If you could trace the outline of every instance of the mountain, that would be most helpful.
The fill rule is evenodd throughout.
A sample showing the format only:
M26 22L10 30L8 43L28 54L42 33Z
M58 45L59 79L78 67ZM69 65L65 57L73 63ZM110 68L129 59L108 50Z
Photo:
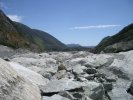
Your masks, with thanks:
M133 49L133 23L125 27L119 32L115 35L111 36L109 36L103 39L96 47L94 51L96 52L94 53L100 53L102 51L108 53L114 52L127 51Z
M91 51L93 47L91 46L83 46L79 44L67 44L67 47L69 47L64 50L67 51Z
M66 46L66 45L62 43L54 37L49 34L46 32L41 31L36 29L32 29L25 25L24 24L12 21L3 13L4 12L0 10L0 44L3 45L8 46L14 48L25 48L33 51L37 51L52 50L62 50L67 47Z
M81 45L77 44L67 44L68 47L83 47Z

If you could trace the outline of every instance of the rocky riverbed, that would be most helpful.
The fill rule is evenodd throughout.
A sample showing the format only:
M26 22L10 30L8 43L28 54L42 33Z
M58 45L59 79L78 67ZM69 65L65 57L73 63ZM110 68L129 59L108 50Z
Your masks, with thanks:
M35 53L27 51L22 53L22 50L16 51L7 48L4 51L0 50L1 54L0 65L0 87L1 85L0 92L0 100L133 100L133 82L132 84L133 76L133 51L123 52L118 53L100 54L94 54L86 51L82 51L78 52L77 51L67 52L53 52Z

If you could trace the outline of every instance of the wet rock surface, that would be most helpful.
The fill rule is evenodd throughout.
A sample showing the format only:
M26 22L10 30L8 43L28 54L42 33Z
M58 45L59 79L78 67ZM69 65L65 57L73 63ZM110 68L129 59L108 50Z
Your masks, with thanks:
M93 54L89 52L85 51L76 51L74 52L51 52L39 53L41 54L31 52L21 53L15 53L13 56L9 57L11 59L7 61L6 59L5 59L7 63L9 63L14 69L18 73L25 79L28 80L35 85L38 86L41 92L42 98L44 100L132 100L133 98L132 93L133 95L133 87L132 83L133 77L133 51L124 52L112 54L111 53L107 54ZM17 63L20 66L16 66ZM35 100L33 99L28 99L31 100ZM15 63L15 65L13 64L11 63ZM9 99L4 99L7 100ZM38 100L40 99L35 99Z

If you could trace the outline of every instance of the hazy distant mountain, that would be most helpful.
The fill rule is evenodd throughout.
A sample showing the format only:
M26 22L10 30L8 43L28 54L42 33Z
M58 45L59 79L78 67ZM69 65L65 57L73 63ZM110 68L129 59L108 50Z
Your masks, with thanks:
M68 47L83 47L79 44L67 44Z
M29 27L23 24L16 22L11 21L0 9L0 44L8 46L15 48L26 48L32 50L42 51L47 50L61 50L67 47L66 46L66 45L62 43L58 40L49 34L45 32L38 30L29 28Z
M105 38L96 46L95 51L96 53L100 53L101 51L108 52L116 52L125 51L133 49L133 24L131 24L129 25L124 28L118 33L116 35L107 37Z
M91 51L94 46L83 46L79 44L67 44L67 47L69 47L65 50L72 51Z

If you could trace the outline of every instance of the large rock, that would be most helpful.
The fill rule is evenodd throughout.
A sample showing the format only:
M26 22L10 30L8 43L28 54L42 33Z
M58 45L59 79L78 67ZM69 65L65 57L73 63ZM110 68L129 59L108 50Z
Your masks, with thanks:
M17 63L13 62L9 62L10 65L20 74L25 78L32 82L33 83L39 86L41 85L42 86L46 85L49 81L49 80L45 78L41 75L29 69L24 67Z
M90 55L85 58L87 61L87 63L85 63L93 67L98 68L104 66L111 63L110 62L109 60L110 60L112 56L110 55L105 54L101 54L97 55L98 54L92 54L94 55Z
M43 92L43 95L47 95L53 93L58 93L62 91L69 91L74 92L73 96L78 99L80 94L80 99L82 98L86 98L86 97L90 98L94 100L102 100L104 94L104 90L103 86L99 83L93 82L83 82L73 81L69 79L63 79L61 80L56 80L52 81L45 86L41 87L41 91ZM81 100L85 100L87 99L83 99ZM77 93L77 94L74 93L78 92Z
M24 54L26 55L20 55L20 57L13 58L12 61L15 62L16 62L24 66L25 67L26 67L44 76L45 76L46 73L50 73L55 74L57 72L58 68L58 66L56 64L56 60L55 60L51 58L46 58L40 57L42 58L38 57L38 55L34 54L37 56L30 55L31 56ZM32 58L31 59L32 56L34 57Z
M132 100L133 98L130 94L127 93L126 89L122 88L114 88L110 93L109 91L109 96L111 100Z
M97 70L94 68L87 68L89 69L85 69L85 72L89 74L93 74L97 73Z
M66 70L61 70L57 72L53 77L53 78L58 79L65 78L66 74Z
M17 58L13 58L12 61L17 62L25 66L25 67L36 66L41 67L45 67L47 62L48 65L48 63L55 64L56 62L54 59L50 58L41 58L37 57L39 58L35 58L21 57L15 57Z
M46 96L43 97L43 100L70 100L70 99L63 97L59 95L56 94L50 97Z
M68 90L77 89L75 88L80 88L86 84L77 81L73 81L70 79L62 79L60 80L55 80L51 81L47 84L44 86L42 86L40 87L43 93L50 93L63 91Z
M16 53L12 51L14 50L13 49L6 46L0 45L0 57L3 58L7 57L7 58L12 56Z
M132 81L133 77L133 49L132 51L124 52L122 52L116 55L114 61L113 62L109 67L109 68L113 73L118 75L118 77L129 79L131 79ZM118 55L123 55L124 57L122 60L121 57Z
M74 97L67 91L62 91L58 93L59 95L67 98L71 100L74 100Z
M35 84L33 84L29 81L24 78L12 68L9 64L4 61L5 60L0 59L0 100L41 100L41 97L39 89Z
M104 82L103 84L105 91L109 91L113 89L113 87L112 83L110 83L106 82L108 83Z
M109 63L110 63L109 60L109 58L110 60L112 56L111 55L103 54L98 54L100 55L95 54L91 54L85 57L81 57L72 59L70 63L72 63L76 65L77 64L86 65L90 65L88 66L98 68L103 66Z
M78 65L74 66L73 66L72 70L75 75L78 75L84 73L83 70L84 68L85 70L84 66Z
M95 82L91 82L89 83L85 86L83 87L84 93L84 97L88 97L92 99L93 100L103 100L104 92L105 92L103 86L100 84ZM85 100L86 100L86 99L85 98Z
M61 62L71 58L72 56L73 55L68 52L57 52L59 53L55 52L54 55L55 55L54 59L56 59L58 63L63 63Z
M133 80L129 88L129 91L127 91L133 95Z

